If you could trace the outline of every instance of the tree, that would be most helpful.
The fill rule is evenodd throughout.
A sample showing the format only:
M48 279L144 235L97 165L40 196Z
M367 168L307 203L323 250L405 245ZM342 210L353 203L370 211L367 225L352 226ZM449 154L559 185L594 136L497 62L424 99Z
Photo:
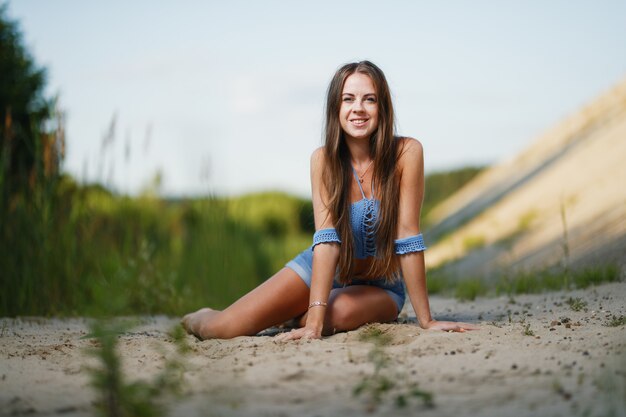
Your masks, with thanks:
M2 193L2 206L13 196L26 192L43 178L58 175L64 151L64 138L61 114L55 110L55 100L45 97L46 69L37 67L32 58L24 46L18 25L7 17L7 4L0 6L0 189Z
M56 108L56 100L45 97L46 71L37 66L23 44L18 25L7 17L7 6L3 4L0 8L0 289L0 315L12 315L26 312L39 313L45 311L46 302L54 291L64 291L68 285L56 285L49 279L58 269L57 265L66 254L56 238L64 225L58 214L67 211L59 194L60 168L64 150L63 116Z

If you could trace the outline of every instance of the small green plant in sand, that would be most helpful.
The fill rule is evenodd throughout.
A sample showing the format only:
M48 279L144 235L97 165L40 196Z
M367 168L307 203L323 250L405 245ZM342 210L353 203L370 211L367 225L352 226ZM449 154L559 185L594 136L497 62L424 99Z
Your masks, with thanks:
M573 311L580 311L584 309L586 310L587 304L587 302L578 297L577 298L569 297L566 301L566 302L570 307Z
M359 340L366 342L372 342L376 347L387 345L391 343L392 337L384 332L382 329L374 325L371 325L364 328L359 335Z
M366 392L369 394L370 403L375 406L381 402L383 394L395 386L393 381L380 373L389 363L389 358L383 347L391 342L391 336L385 333L378 327L374 325L369 325L364 328L359 336L359 340L365 342L371 342L373 347L368 354L368 359L374 366L374 374L362 380L354 389L354 395L358 396Z
M420 389L416 383L403 381L400 385L394 381L402 381L406 376L393 372L391 360L384 348L392 342L392 337L376 325L368 325L359 333L359 340L365 342L371 342L374 346L368 354L368 359L374 366L374 373L366 377L353 388L353 396L367 395L367 411L374 411L384 400L385 396L390 395L392 391L396 392L394 405L399 408L407 407L410 398L421 399L423 406L431 408L435 406L432 393Z
M118 337L129 330L135 323L129 320L95 320L90 327L90 333L84 338L95 338L98 347L89 349L88 353L98 359L100 366L87 368L91 376L91 385L96 390L97 398L95 405L100 415L108 417L129 417L160 416L165 415L166 411L163 399L170 395L180 395L182 388L182 374L183 366L182 357L189 349L186 344L183 331L177 325L170 335L177 348L175 357L166 359L162 369L151 381L143 381L127 382L122 371L121 359L117 351Z
M611 319L605 323L605 326L612 327L617 327L626 325L626 316L622 315L619 316L613 315Z
M533 336L535 335L534 331L530 329L530 323L526 323L524 326L523 335L526 336Z
M408 389L407 394L400 394L396 396L395 405L399 408L405 408L408 404L408 398L413 397L421 400L424 406L428 408L434 408L435 406L432 393L427 391L421 390L416 384L412 384Z

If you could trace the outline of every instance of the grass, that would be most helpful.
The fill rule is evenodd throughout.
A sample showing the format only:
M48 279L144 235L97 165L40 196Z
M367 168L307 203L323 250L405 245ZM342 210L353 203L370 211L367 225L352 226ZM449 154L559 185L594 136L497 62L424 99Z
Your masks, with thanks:
M580 298L579 297L575 298L569 297L566 301L566 302L570 307L573 311L577 311L586 310L587 305L588 303Z
M374 343L375 346L384 346L390 344L392 340L391 336L386 333L379 327L375 325L366 325L359 333L359 340L363 342L369 342Z
M605 323L606 326L611 327L618 327L626 325L626 316L622 315L619 316L613 315L610 320Z
M365 396L367 401L366 408L368 412L374 411L390 397L397 408L403 408L408 406L411 399L416 399L421 402L424 407L431 408L435 406L433 394L419 388L418 384L408 380L405 374L396 371L392 358L386 353L385 348L393 342L392 337L375 324L371 324L362 328L359 333L359 341L372 343L372 348L368 353L367 359L375 366L373 373L364 377L353 389L353 396Z
M383 332L379 326L373 324L363 327L359 334L359 340L363 342L370 342L374 345L368 353L368 359L374 366L374 370L373 374L365 377L353 388L353 396L359 396L363 395L367 396L368 410L374 410L383 402L383 396L395 386L393 379L387 376L383 371L388 367L390 360L383 347L391 342L391 337Z
M422 404L427 408L435 408L434 396L431 392L420 389L416 384L409 386L407 394L400 394L396 396L395 405L399 408L405 408L408 404L408 398L412 397L422 401Z
M615 265L609 264L609 265L590 267L584 269L571 271L553 270L547 270L535 272L522 272L515 274L509 274L501 276L496 283L496 292L507 294L520 294L539 293L545 291L555 291L563 289L570 289L570 287L581 289L607 282L617 282L620 278L620 269Z
M620 280L620 269L615 265L610 264L602 266L590 267L579 270L566 271L551 269L533 272L527 271L503 274L490 282L486 279L478 277L468 277L461 279L455 279L452 275L445 272L445 267L427 271L427 287L430 294L439 294L447 296L453 296L461 301L474 301L476 297L493 295L506 294L513 300L513 296L519 294L533 294L549 291L567 290L576 288L583 289L593 285L597 285L608 282L616 282ZM579 302L573 302L572 307L583 309L587 307Z
M455 293L455 297L461 301L471 301L475 300L477 296L483 296L487 294L488 288L482 280L478 279L467 279L457 283Z
M524 325L524 329L522 333L525 336L535 336L535 335L534 331L530 329L530 325L531 324L527 323Z
M33 192L15 195L9 205L0 204L3 217L12 221L0 223L0 314L4 316L26 315L179 314L207 305L223 308L279 270L289 259L310 244L308 206L304 200L275 193L225 199L211 198L170 201L147 195L135 198L115 195L100 186L79 186L69 177L63 176L34 185ZM283 225L278 225L276 218L290 219ZM262 224L274 224L263 230ZM274 205L264 199L275 199Z
M120 336L134 326L133 321L116 319L102 320L94 320L90 326L90 333L83 338L94 338L98 344L98 348L92 348L87 352L98 359L99 365L88 369L91 377L91 385L96 392L97 398L94 404L99 415L107 417L136 417L163 416L167 412L164 400L168 397L181 394L183 383L183 356L189 350L179 325L171 332L171 336L177 347L176 354L167 358L161 370L153 379L146 381L140 380L131 382L127 381L122 369L121 360L117 351L117 341Z
M442 269L435 269L427 271L426 278L426 282L429 294L445 294L450 292L455 283L450 277L450 276L442 272Z

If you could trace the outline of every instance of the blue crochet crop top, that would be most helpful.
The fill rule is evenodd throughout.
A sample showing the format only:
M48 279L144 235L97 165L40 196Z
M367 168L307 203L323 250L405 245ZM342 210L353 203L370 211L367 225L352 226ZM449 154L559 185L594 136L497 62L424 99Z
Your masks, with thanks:
M371 193L373 198L369 199L366 197L360 181L356 173L353 168L353 173L362 195L362 199L351 204L350 218L353 237L355 244L355 257L358 259L364 259L368 257L375 256L376 252L374 227L378 216L380 202L374 198L373 183Z
M374 193L372 184L372 198L367 199L360 182L356 173L353 168L354 175L362 195L362 199L351 204L350 215L351 228L355 245L355 259L363 259L376 256L375 226L379 211L380 202L373 197ZM418 251L422 251L426 249L421 232L420 234L401 239L395 240L395 250L396 254L404 254ZM321 243L331 242L342 243L334 227L328 229L318 230L314 235L312 248Z

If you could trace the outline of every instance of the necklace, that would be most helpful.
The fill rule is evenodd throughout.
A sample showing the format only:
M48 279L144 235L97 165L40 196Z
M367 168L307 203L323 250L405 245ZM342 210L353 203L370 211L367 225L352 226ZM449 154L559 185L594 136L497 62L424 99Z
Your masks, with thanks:
M371 166L374 161L372 159L361 175L357 171L357 174L358 178L360 183L363 183L365 175ZM356 167L355 170L356 172Z

